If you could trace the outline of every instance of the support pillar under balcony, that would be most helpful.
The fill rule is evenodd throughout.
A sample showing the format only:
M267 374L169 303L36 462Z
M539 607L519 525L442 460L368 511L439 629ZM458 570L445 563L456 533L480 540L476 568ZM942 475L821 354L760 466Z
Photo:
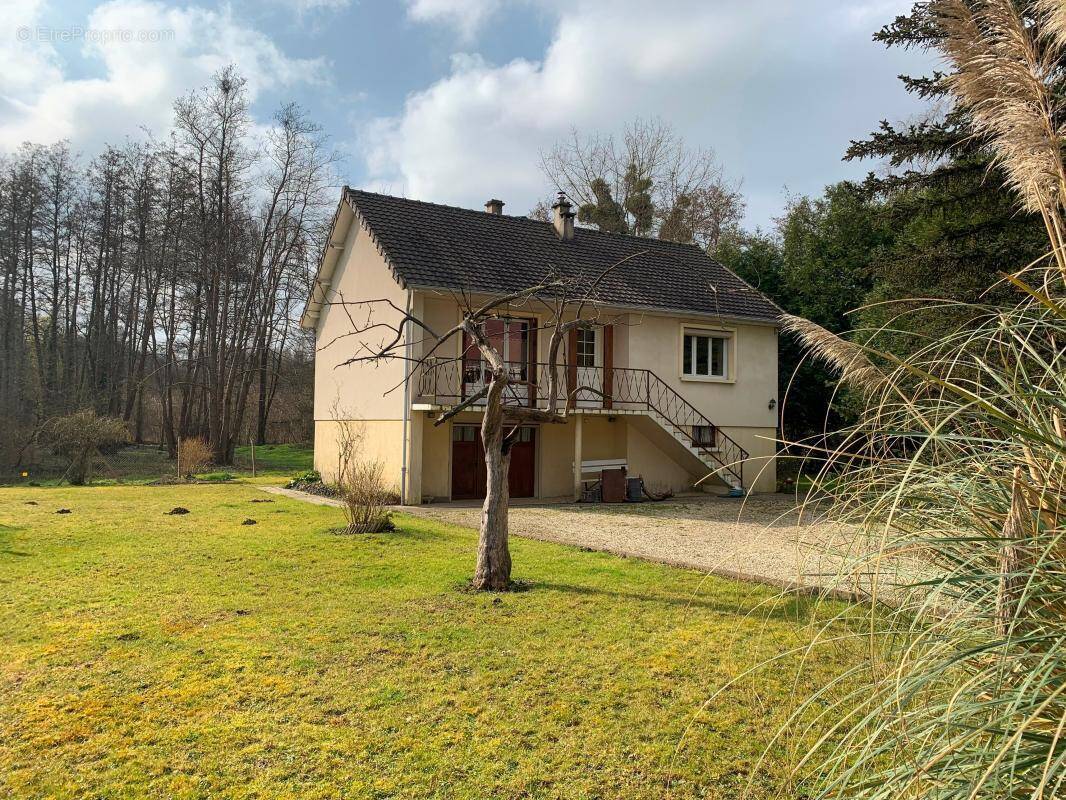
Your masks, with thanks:
M583 415L579 414L573 415L574 425L574 459L573 464L574 476L574 497L575 503L581 499L582 491L582 451L583 429Z

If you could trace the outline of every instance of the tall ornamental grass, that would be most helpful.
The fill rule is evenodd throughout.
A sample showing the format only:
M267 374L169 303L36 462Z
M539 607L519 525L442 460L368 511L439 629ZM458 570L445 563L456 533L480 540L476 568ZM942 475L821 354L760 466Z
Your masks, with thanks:
M935 5L952 87L996 152L998 164L1026 208L1043 216L1051 242L1048 260L1003 277L1017 288L1019 301L1013 308L975 308L976 322L939 341L920 343L905 358L880 348L876 334L860 345L837 337L802 319L786 320L814 354L840 368L842 380L863 397L865 409L856 425L844 433L817 481L812 501L827 501L836 520L855 526L854 557L846 580L860 574L874 599L860 635L869 639L865 663L809 699L796 716L829 731L800 764L818 796L868 798L1066 798L1066 284L1061 62L1066 51L1066 3L1048 0L1016 5L1008 0L948 1Z

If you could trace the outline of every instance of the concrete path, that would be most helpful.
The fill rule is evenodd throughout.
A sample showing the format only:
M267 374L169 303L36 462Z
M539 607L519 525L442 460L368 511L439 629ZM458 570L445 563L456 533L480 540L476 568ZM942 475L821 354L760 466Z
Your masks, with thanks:
M293 499L313 504L342 508L344 504L341 501L331 498L276 486L259 486L258 488L267 493L283 496Z

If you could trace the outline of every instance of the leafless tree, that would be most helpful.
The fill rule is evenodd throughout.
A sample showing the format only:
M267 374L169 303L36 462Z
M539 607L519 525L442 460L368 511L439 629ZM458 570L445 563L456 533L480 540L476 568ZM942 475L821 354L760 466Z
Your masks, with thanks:
M213 87L180 100L176 105L180 155L196 189L193 219L196 291L203 299L203 328L198 332L197 371L202 379L208 438L218 463L231 462L255 377L259 384L257 432L265 437L266 419L276 384L271 377L271 356L292 334L291 309L283 293L297 283L293 270L306 265L323 227L324 193L330 182L332 158L319 131L296 106L286 106L277 114L275 127L267 133L261 182L256 182L254 171L256 156L249 147L247 133L250 123L243 81L230 69L218 75ZM267 198L258 204L254 200L260 188Z
M540 165L553 190L564 191L578 206L578 221L607 231L657 237L673 241L694 242L714 252L723 233L740 223L745 205L737 182L730 180L711 149L692 148L663 120L636 120L625 127L620 143L613 135L598 134L582 135L575 127L568 138L540 155Z
M219 463L229 463L238 439L251 435L264 442L279 391L292 414L306 413L312 383L297 385L281 375L309 375L308 369L287 370L289 361L306 366L308 339L295 323L330 217L333 157L320 130L294 105L283 106L261 136L252 125L240 76L228 67L207 87L177 101L173 136L107 148L83 164L64 142L48 146L29 144L0 159L0 418L13 421L0 432L0 469L12 468L11 454L26 452L20 437L38 431L45 420L83 408L124 419L136 441L161 441L173 454L181 437L207 437ZM307 430L293 419L288 427Z
M603 319L594 301L599 284L612 269L643 253L635 253L606 269L592 280L550 275L534 285L478 304L465 295L454 296L461 312L461 322L441 332L387 300L347 301L340 297L328 304L345 308L351 327L342 335L321 345L321 350L345 343L356 352L337 366L393 360L413 361L412 377L450 342L467 336L483 360L489 379L483 387L437 416L434 425L440 425L466 410L482 410L481 434L486 461L486 497L482 508L476 564L472 585L477 590L504 591L511 587L511 558L508 541L509 475L511 451L523 423L564 424L574 400L582 392L601 393L594 387L570 385L559 356L571 330L595 328L618 321ZM488 322L531 307L544 310L539 329L549 333L546 372L547 385L543 401L533 405L512 402L516 394L511 387L511 367L485 327ZM408 343L422 348L422 355L412 355Z

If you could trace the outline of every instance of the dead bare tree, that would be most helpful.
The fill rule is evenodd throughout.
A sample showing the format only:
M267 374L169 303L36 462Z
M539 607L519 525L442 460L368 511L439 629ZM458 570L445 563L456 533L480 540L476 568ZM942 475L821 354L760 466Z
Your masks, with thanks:
M610 232L652 236L671 241L694 242L714 252L723 232L739 224L745 205L737 182L729 179L712 149L690 147L666 122L636 119L626 126L619 142L614 136L600 134L584 135L575 128L568 139L557 142L550 150L540 153L540 169L555 190L561 190L578 205L578 221ZM530 214L536 218L544 218L548 204L540 203Z
M346 302L342 296L327 304L345 308L351 327L343 335L323 344L320 350L356 340L355 353L337 366L392 360L413 361L412 376L444 350L445 345L466 334L483 359L489 379L481 389L439 414L433 423L438 426L467 410L482 410L481 432L486 464L486 496L481 515L476 564L472 585L476 590L505 591L511 587L511 558L508 539L509 475L511 451L523 423L565 424L574 400L581 392L602 393L592 387L569 385L559 358L570 331L613 324L616 320L602 319L595 301L597 289L604 277L620 265L647 252L642 250L614 263L590 281L582 277L566 277L550 274L537 284L476 304L466 295L456 295L462 320L450 329L437 332L423 320L385 299ZM533 406L514 403L510 365L486 329L488 322L506 317L517 310L539 308L544 312L538 330L550 332L547 354L546 393ZM411 344L423 347L422 355L410 355ZM381 336L372 344L367 338Z

